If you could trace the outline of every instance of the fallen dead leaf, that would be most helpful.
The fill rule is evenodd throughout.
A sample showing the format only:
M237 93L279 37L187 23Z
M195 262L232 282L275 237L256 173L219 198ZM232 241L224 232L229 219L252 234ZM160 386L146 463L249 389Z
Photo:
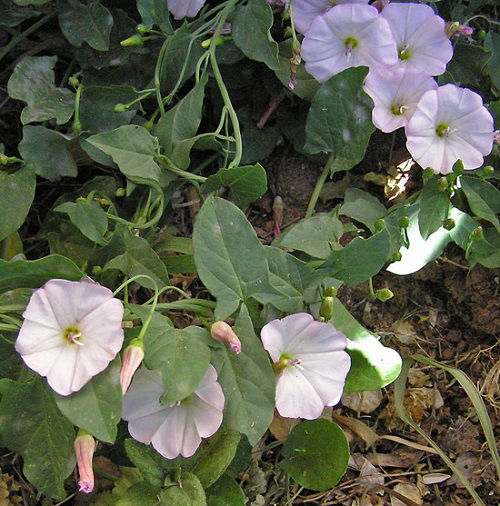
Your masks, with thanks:
M291 431L296 425L300 423L300 419L286 418L282 417L275 409L273 419L269 427L270 431L277 440L281 441L287 439Z
M357 392L345 393L342 397L342 404L356 412L361 413L370 413L378 408L383 398L382 390L378 389L373 391Z
M415 485L408 483L397 483L393 489L396 492L414 503L419 505L423 504L423 499L419 490ZM391 494L391 506L407 506L408 503L406 503Z
M337 423L344 426L348 428L356 435L362 439L365 443L367 448L371 447L379 438L378 434L374 430L364 423L357 419L340 415L333 412L331 415L331 419Z

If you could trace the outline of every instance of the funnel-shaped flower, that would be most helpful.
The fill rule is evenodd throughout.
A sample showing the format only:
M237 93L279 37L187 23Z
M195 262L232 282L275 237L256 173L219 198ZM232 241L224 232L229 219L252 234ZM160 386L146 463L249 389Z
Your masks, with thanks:
M443 73L453 54L452 45L445 32L445 23L443 19L435 14L431 7L424 4L412 3L391 3L382 10L381 14L388 22L398 49L399 61L398 66L414 68L431 75L439 75Z
M388 24L378 13L377 9L371 6L363 4L342 4L337 5L321 16L316 17L306 34L302 44L301 55L306 63L306 70L320 82L324 82L334 75L350 67L365 65L370 66L388 66L396 64L398 60L396 46Z
M151 443L158 452L165 457L171 459L175 458L179 455L186 457L193 455L201 442L201 438L209 437L217 431L222 422L224 403L224 395L221 387L217 381L217 374L213 366L209 365L207 372L197 388L188 398L168 406L162 406L159 400L165 390L159 373L142 367L138 370L126 395L123 413L123 419L127 421L129 432L134 439L147 444Z
M181 19L185 17L193 17L197 15L206 1L207 0L168 0L168 8L170 12L171 12L175 19Z
M410 69L395 68L391 70L386 69L382 71L375 69L371 69L365 80L364 90L373 100L375 105L372 114L372 119L375 126L384 132L388 133L406 125L413 114L421 97L426 91L437 88L437 84L432 77L417 70Z
M94 438L91 435L80 429L74 442L74 448L78 469L79 479L78 483L80 492L89 493L93 491L94 485L94 476L92 464L93 460L93 456L96 445Z
M120 350L124 337L121 325L123 314L123 303L114 297L110 290L88 279L75 282L59 279L52 279L34 292L23 315L24 319L15 346L28 366L42 376L46 376L49 384L60 395L68 395L79 390L95 375L103 371Z
M262 329L261 336L264 347L269 353L274 363L274 369L278 373L276 391L276 408L282 417L316 419L321 415L325 406L332 406L338 403L342 394L346 376L350 368L351 360L345 349L347 342L346 336L329 324L316 321L307 313L298 313L268 323Z
M451 83L433 90L427 91L420 100L415 111L406 128L407 148L414 160L424 168L431 167L435 173L447 174L451 172L454 164L459 158L463 162L465 169L473 169L481 166L483 162L483 157L491 152L493 145L493 117L483 105L481 97L470 89L457 87Z
M368 3L369 0L293 0L292 4L292 8L295 27L298 32L305 34L316 17L325 13L335 5L349 3Z

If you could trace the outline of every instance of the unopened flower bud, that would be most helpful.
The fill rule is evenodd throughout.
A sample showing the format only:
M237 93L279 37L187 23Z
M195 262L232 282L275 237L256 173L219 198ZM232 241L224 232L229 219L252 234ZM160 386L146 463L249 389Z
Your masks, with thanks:
M385 229L386 228L386 224L384 220L382 219L378 219L375 223L374 225L376 230L379 231L381 231Z
M122 187L118 187L115 193L116 198L117 197L124 197L126 194L126 189Z
M320 307L319 313L322 318L326 321L328 322L331 318L333 314L333 297L329 296L328 296L323 299L323 300Z
M383 302L384 302L390 299L394 296L393 292L389 289L388 288L384 288L379 290L375 293L375 298Z
M495 130L493 136L494 144L499 145L500 145L500 130Z
M93 276L99 275L102 271L102 267L98 265L96 265L92 267L92 272L91 270Z
M392 255L391 260L393 262L401 261L402 257L402 255L399 251L397 252L396 252Z
M409 226L410 220L408 216L402 216L399 220L399 224L400 228L406 228Z
M435 173L433 168L432 167L428 167L423 171L422 178L424 183L425 183L434 176Z
M77 76L78 75L74 75L70 77L69 76L68 83L69 85L75 88L79 86L80 84L79 80Z
M447 189L449 185L448 181L446 177L440 177L437 181L437 187L439 191L443 192Z
M274 235L277 236L281 234L281 230L280 228L283 222L284 202L280 196L275 196L272 207L273 212L274 224Z
M456 223L454 219L450 218L443 220L443 227L447 230L449 231L453 229L456 225Z
M114 107L114 112L121 113L125 112L127 111L127 107L126 105L121 103L117 103Z
M121 47L139 46L143 45L143 39L140 34L136 34L120 42Z
M337 288L333 286L329 286L325 288L325 292L324 292L326 297L335 297L337 294Z
M136 31L140 34L144 34L150 32L150 29L146 27L146 26L142 24L138 24L136 27Z
M455 35L455 34L458 30L460 26L460 23L456 21L450 21L445 24L445 32L448 38L450 38Z
M120 382L123 394L126 394L134 374L141 364L144 357L144 349L142 339L134 339L126 349L123 355L121 371L120 372Z
M390 0L377 0L371 4L377 9L379 13L390 3Z
M79 491L87 494L93 491L94 485L94 476L92 464L93 456L96 445L94 438L84 430L80 429L74 442L74 449L78 467L79 481L78 480Z
M482 172L482 176L485 177L489 177L494 174L495 170L492 166L488 165L489 166L485 166Z
M472 239L478 241L483 239L484 237L483 228L480 226L479 226L475 228L471 235Z
M483 40L486 38L486 31L484 30L480 30L477 34L477 38L482 41Z
M218 321L212 325L210 330L212 338L220 342L228 344L230 348L234 353L239 354L241 353L241 343L239 339L232 329L227 323L222 321Z

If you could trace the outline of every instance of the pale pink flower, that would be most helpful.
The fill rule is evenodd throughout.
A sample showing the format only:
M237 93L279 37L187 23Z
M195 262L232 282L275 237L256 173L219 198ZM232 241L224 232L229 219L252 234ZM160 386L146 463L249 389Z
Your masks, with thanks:
M127 392L133 376L141 364L144 358L144 349L142 339L131 343L125 350L123 355L122 364L120 372L120 381L123 395Z
M34 292L23 314L24 320L16 341L15 347L27 365L39 374L47 377L48 384L60 395L68 395L79 390L95 375L103 371L121 349L124 337L121 325L123 314L123 303L114 297L110 290L87 278L77 282L58 279L50 280Z
M292 5L293 17L296 30L301 33L305 34L316 17L324 14L334 6L339 4L350 3L368 3L369 0L293 0ZM289 2L287 2L287 9Z
M220 342L226 343L234 353L239 354L241 353L241 343L238 337L227 323L222 321L218 321L212 325L210 330L212 338Z
M421 97L426 91L437 88L437 84L432 77L417 70L411 69L394 68L390 70L371 69L364 82L364 91L374 100L374 108L372 112L372 119L375 126L384 132L388 133L405 126L413 114Z
M74 442L74 448L78 469L79 479L78 483L80 492L89 493L93 491L94 485L94 476L92 464L94 451L95 451L96 443L93 437L89 434L82 430L80 430L77 435Z
M334 75L350 67L365 65L370 66L388 66L396 64L398 59L396 46L387 22L378 13L377 9L369 5L361 4L341 4L332 8L324 15L316 17L306 34L302 43L301 56L306 62L305 67L308 72L320 82L324 82Z
M391 3L382 10L381 14L388 22L398 49L399 61L398 66L414 68L431 75L441 75L446 69L446 65L450 60L453 54L452 45L446 34L444 20L434 13L433 9L427 5L415 3Z
M311 315L305 313L291 314L284 318L271 321L262 328L261 335L264 348L268 351L274 363L274 369L278 373L276 388L276 408L282 417L316 419L322 414L325 406L332 406L338 403L341 397L345 380L351 364L350 356L345 350L347 343L346 336L329 324L315 321Z
M164 392L163 384L159 373L142 367L138 370L124 399L123 419L127 421L129 432L134 439L146 444L150 443L163 456L170 459L176 458L179 454L188 458L196 452L201 440L214 434L222 423L224 403L224 395L221 387L217 380L217 374L215 368L209 364L208 370L197 388L188 398L168 406L160 405L160 398Z
M207 0L168 0L168 8L170 12L171 12L175 19L181 19L185 17L193 17L197 15L206 1Z
M437 173L445 174L450 173L455 162L461 159L466 169L473 169L479 167L483 164L483 157L491 152L493 144L493 117L483 105L481 97L470 89L457 87L451 83L433 90L427 91L421 98L413 115L406 127L407 148L414 160L424 168L430 167Z

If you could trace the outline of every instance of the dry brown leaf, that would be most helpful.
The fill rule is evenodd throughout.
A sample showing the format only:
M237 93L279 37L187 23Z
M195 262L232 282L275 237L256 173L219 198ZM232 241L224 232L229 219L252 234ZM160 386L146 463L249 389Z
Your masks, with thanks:
M414 503L419 505L423 504L423 499L419 490L416 486L410 483L397 483L393 489L396 492ZM408 503L406 503L391 494L391 506L407 506Z
M418 336L417 332L416 332L412 323L408 320L398 320L392 324L392 329L394 332L397 339L404 344L409 344L414 342Z
M283 418L275 409L273 419L269 427L270 431L277 440L281 441L287 439L291 431L294 427L300 423L300 419L288 418Z
M390 467L403 468L407 467L404 460L397 456L392 454L376 453L370 453L367 458L373 465L381 467Z
M340 415L333 412L331 415L331 419L337 423L344 426L348 428L353 432L365 442L367 448L371 447L379 438L378 434L374 430L364 423L357 419Z
M420 369L416 368L410 368L408 375L408 381L411 386L416 388L423 387L429 382L430 376Z
M428 473L430 474L423 475L422 478L423 483L426 485L436 484L441 483L449 479L450 475L449 474L441 473Z
M434 448L418 444L400 437L396 436L389 435L380 436L380 439L385 439L393 441L415 449L434 454L438 453Z
M378 408L383 398L382 390L378 389L373 391L357 392L344 393L342 397L342 404L356 412L361 413L370 413Z

